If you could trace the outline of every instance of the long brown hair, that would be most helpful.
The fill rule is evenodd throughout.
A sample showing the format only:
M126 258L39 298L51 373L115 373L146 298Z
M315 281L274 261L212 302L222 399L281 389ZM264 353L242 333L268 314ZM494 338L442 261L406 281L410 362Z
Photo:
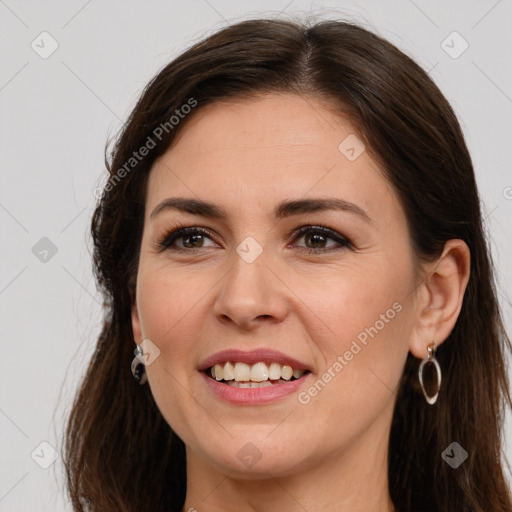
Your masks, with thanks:
M464 239L471 252L471 273L459 318L449 337L437 352L445 383L435 406L427 406L417 382L418 359L409 354L400 385L390 433L388 478L391 498L398 510L410 512L511 512L512 503L501 463L501 437L505 406L511 406L505 363L505 351L512 349L500 315L489 248L485 237L473 166L461 129L452 108L425 71L392 44L356 24L327 20L312 25L278 19L245 21L226 27L191 47L162 69L146 87L105 161L110 175L92 218L94 272L105 298L105 322L68 419L64 453L68 490L75 511L181 511L186 493L185 446L161 416L148 386L140 387L130 372L134 343L130 315L142 233L147 179L154 160L169 148L176 134L196 112L213 101L275 92L317 96L337 106L349 119L398 194L407 218L414 250L420 261L438 258L447 239ZM455 470L440 455L454 441L467 450L468 458ZM133 152L150 145L149 138L154 142L146 156L133 162ZM169 120L177 110L181 113L179 124Z

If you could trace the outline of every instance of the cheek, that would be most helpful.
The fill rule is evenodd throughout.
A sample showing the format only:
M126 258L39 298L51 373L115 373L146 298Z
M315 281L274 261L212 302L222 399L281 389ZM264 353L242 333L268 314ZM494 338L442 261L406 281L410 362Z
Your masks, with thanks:
M388 263L388 267L383 263L377 266L366 266L364 271L348 270L335 280L323 281L322 294L316 293L314 310L329 329L329 335L314 337L314 341L321 349L325 365L322 369L321 382L307 395L314 395L327 387L331 390L326 392L324 399L339 404L340 397L355 407L372 396L378 401L389 399L399 380L406 357L410 327L410 313L406 303L408 277L406 271L399 275Z
M382 300L380 305L375 302L366 308L368 302L343 300L336 316L330 316L330 323L337 334L328 340L324 339L322 349L326 364L298 396L299 414L304 420L304 428L314 433L319 446L348 446L372 425L388 419L407 356L406 331L408 322L405 309L400 303L390 300ZM339 428L325 428L325 425L339 426ZM381 313L386 320L380 318Z
M151 339L158 343L168 344L168 340L176 338L176 332L182 334L186 325L194 315L194 310L201 307L201 299L213 288L214 278L210 284L207 273L200 273L194 272L190 269L186 270L167 268L163 266L148 266L139 272L137 284L137 301L143 336Z
M370 336L368 330L375 334L374 326L377 330L379 335L390 330L390 326L400 314L399 310L403 309L402 303L407 293L407 275L399 275L388 262L375 260L372 264L338 268L325 274L309 284L304 290L305 303L316 313L330 331L331 348L337 352L358 337L363 343L365 338Z
M191 387L189 380L195 362L193 358L201 322L198 317L202 307L202 299L213 286L206 282L203 275L200 279L189 271L180 271L159 266L148 266L140 270L137 283L137 302L143 338L149 338L160 349L160 356L146 369L152 394L159 409L169 425L184 439L188 439L187 432L191 431L193 425L201 425L205 420L201 410L197 411L195 407L195 401L191 400Z

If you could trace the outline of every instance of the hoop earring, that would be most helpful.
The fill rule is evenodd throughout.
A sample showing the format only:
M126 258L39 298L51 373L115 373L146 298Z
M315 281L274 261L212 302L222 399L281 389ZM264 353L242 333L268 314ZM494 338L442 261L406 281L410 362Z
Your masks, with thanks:
M144 385L147 381L147 375L145 371L145 366L143 362L143 356L144 352L141 346L137 345L134 351L135 356L131 364L131 370L132 374L137 381L140 385Z
M421 387L426 400L428 404L433 405L436 401L438 397L439 392L441 385L441 369L439 364L435 356L436 345L433 341L427 348L428 352L426 357L422 361L419 367L418 375ZM435 395L431 397L428 396L425 389L423 379L423 367L428 363L433 363L436 369L437 379L437 389Z

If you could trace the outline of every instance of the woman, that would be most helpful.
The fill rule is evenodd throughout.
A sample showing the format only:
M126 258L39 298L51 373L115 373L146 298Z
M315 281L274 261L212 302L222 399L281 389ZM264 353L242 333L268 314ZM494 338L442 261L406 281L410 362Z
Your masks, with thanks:
M503 358L510 345L500 317L472 165L459 124L449 104L425 72L390 43L356 25L328 20L312 26L278 20L251 20L232 25L193 46L164 68L147 86L118 139L108 164L110 175L92 221L95 271L106 298L104 327L69 419L65 457L69 489L74 510L115 511L317 510L356 511L511 511L512 503L502 469L500 435L505 404L511 405Z

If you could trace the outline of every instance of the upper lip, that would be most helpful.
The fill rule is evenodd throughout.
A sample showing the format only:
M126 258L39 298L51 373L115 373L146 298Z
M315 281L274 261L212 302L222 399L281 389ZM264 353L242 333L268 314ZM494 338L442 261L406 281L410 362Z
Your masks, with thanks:
M243 362L247 364L254 364L260 362L274 362L291 366L293 369L312 370L307 364L287 355L275 350L263 348L248 351L244 351L237 349L230 349L218 352L208 357L200 364L199 369L201 371L208 369L218 363L224 363L229 361L234 362Z

